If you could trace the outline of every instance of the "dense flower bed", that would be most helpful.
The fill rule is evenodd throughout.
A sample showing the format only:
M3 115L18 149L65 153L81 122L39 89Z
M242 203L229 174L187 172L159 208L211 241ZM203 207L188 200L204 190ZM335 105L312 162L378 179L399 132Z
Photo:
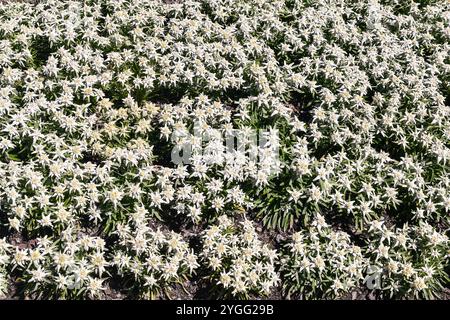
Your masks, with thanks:
M0 295L40 298L106 298L112 290L129 297L169 298L181 288L192 298L199 286L205 286L210 298L260 298L264 297L315 298L348 297L355 289L382 298L440 298L448 285L450 178L450 2L435 0L203 0L169 3L146 0L57 1L47 0L36 3L0 3Z

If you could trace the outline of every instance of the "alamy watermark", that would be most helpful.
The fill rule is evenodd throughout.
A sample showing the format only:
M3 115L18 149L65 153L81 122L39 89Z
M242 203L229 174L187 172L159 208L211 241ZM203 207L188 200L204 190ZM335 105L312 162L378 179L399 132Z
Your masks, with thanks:
M367 270L367 274L364 280L364 282L368 289L373 290L378 289L382 289L382 280L383 270L379 267L371 265L370 265Z
M280 168L279 154L280 142L278 129L256 129L246 128L242 129L228 128L222 130L211 128L204 128L201 122L196 122L190 132L186 129L175 131L171 134L171 139L175 146L172 150L171 155L171 161L177 165L183 165L192 164L199 161L207 165L230 163L242 164L249 163L258 165L259 169L263 169L272 173L278 172Z

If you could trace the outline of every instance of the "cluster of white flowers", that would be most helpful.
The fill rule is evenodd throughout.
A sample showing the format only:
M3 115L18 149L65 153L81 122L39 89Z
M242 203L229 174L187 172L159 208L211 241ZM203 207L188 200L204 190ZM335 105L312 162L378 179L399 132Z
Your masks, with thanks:
M273 287L277 285L279 281L279 277L275 269L275 265L277 257L276 251L271 249L259 239L252 222L246 219L237 223L226 216L219 216L217 225L213 225L204 231L203 237L203 248L201 257L209 269L209 279L213 285L213 290L220 297L232 297L247 298L250 294L263 295L269 295Z
M306 124L299 120L290 121L294 130L300 130L300 134L293 139L291 165L284 179L291 182L292 187L280 191L285 202L277 207L280 216L295 204L305 213L326 211L354 217L355 224L361 229L364 222L370 221L387 211L394 216L398 215L409 220L448 220L449 204L449 151L450 124L448 99L450 63L449 28L449 3L441 2L420 9L417 3L411 2L408 15L396 14L396 1L384 1L382 6L378 1L364 1L353 5L345 1L315 1L311 2L293 1L291 10L287 15L296 22L284 26L284 62L292 64L291 81L285 84L288 91L294 86L292 102Z
M341 219L362 236L384 215L400 226L409 222L409 228L431 225L442 238L450 223L450 3L445 0L428 1L410 0L309 0L190 0L170 4L157 0L73 0L44 0L37 3L0 3L0 223L8 229L0 254L0 293L4 271L13 268L17 278L28 283L28 291L39 295L100 296L107 276L103 269L132 278L139 292L151 297L163 287L182 280L197 268L196 254L183 239L165 226L159 229L148 226L155 217L163 224L173 221L196 231L208 228L217 218L243 211L268 228L300 231L308 245L319 242L324 248L346 251L355 248L344 234L327 228L317 229L317 217ZM278 281L272 266L277 255L258 240L248 220L243 226L245 235L253 234L252 241L235 243L254 248L265 263L260 280L240 279L240 267L225 265L223 289L233 295L255 291L266 294ZM324 271L336 283L316 290L321 295L338 295L356 285L360 270L343 282L341 270ZM32 248L10 247L12 236L40 241ZM57 254L69 255L70 267L60 267L54 259ZM230 149L223 139L236 136L238 147ZM235 240L216 232L218 243ZM90 260L98 253L102 268ZM299 287L295 291L304 297L309 294ZM221 255L230 259L235 254L227 251ZM215 252L201 259L219 258ZM414 255L414 248L407 248L408 255ZM338 262L324 261L328 267ZM253 136L258 129L264 136Z
M314 220L310 228L293 234L291 240L285 246L285 250L281 258L281 271L283 278L283 289L288 296L299 295L303 298L331 298L338 297L360 286L364 277L364 272L367 266L367 262L362 253L361 248L352 244L349 235L341 231L334 231L325 221L323 216L318 215Z
M147 298L155 298L161 291L169 295L168 291L175 282L183 285L183 280L187 280L187 276L192 275L194 271L198 266L197 257L189 247L188 243L184 241L181 235L174 232L164 232L160 230L153 230L148 225L148 221L143 218L139 219L117 227L117 233L119 237L118 246L114 251L113 264L118 270L119 275L134 279L132 286L139 294Z
M446 272L450 256L449 245L449 240L447 236L438 232L429 224L422 222L416 226L410 226L406 225L401 228L388 228L382 220L372 222L369 232L369 242L366 250L369 256L373 273L379 273L381 294L390 297L404 297L433 299L438 292L442 291L444 286L448 283L448 276Z
M26 294L29 294L36 298L74 298L86 296L93 297L100 297L104 288L103 281L107 274L106 269L108 265L105 255L105 241L100 237L83 236L77 237L64 231L63 238L56 240L45 237L38 238L35 246L28 248L22 248L16 247L12 255L12 270L20 273L20 279L24 282Z

